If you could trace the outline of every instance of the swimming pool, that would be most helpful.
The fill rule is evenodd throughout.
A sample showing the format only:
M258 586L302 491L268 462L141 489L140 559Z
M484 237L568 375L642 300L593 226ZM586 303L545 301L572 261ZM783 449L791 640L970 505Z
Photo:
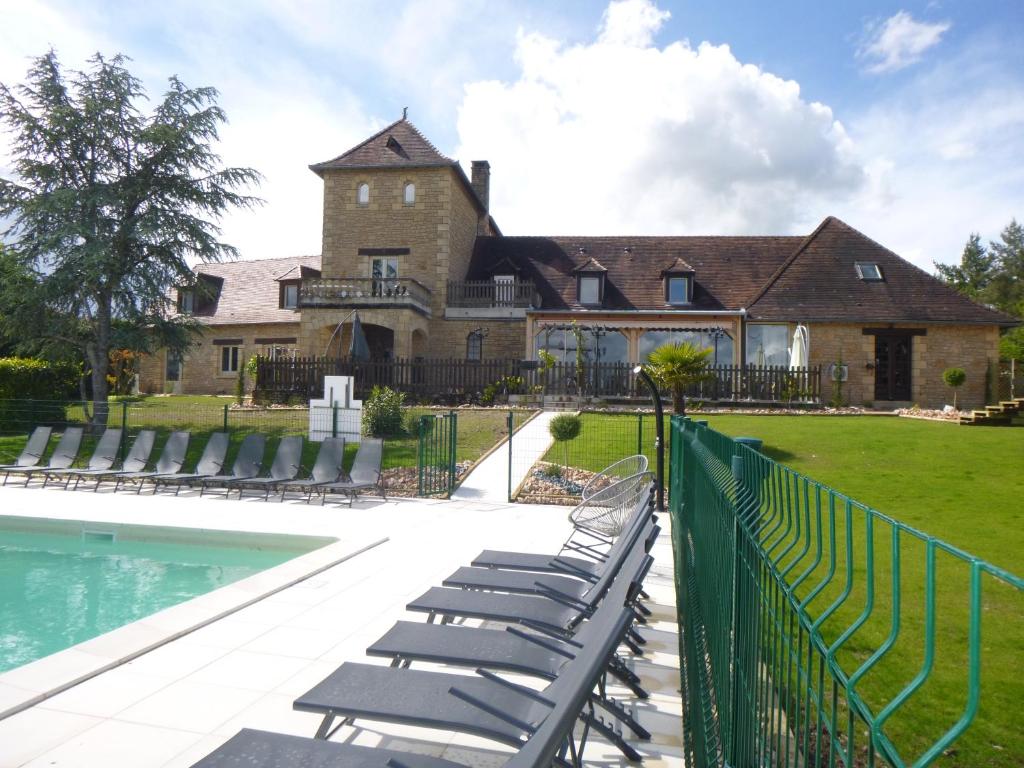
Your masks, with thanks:
M333 541L314 537L261 535L195 530L4 517L0 516L0 673L38 659L282 563Z

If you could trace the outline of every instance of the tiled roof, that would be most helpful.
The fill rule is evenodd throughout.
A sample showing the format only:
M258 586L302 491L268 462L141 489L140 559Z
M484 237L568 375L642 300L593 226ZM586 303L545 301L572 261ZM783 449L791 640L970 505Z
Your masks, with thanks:
M752 319L875 322L938 322L1011 324L1015 321L1009 316L976 303L838 219L828 216L765 284L748 307ZM878 264L883 280L861 280L855 267L857 262Z
M734 310L744 307L785 260L805 239L800 237L738 237L716 236L631 237L478 237L467 278L471 280L490 278L489 266L505 259L521 266L523 279L532 281L537 285L544 309L579 309L575 270L593 258L607 269L604 310L654 309L678 310L667 305L660 274L666 265L680 258L695 271L693 304L687 308L699 310Z
M195 314L195 319L206 325L222 325L252 323L299 323L300 315L297 310L279 308L279 278L298 279L302 270L320 270L321 256L305 256L260 260L201 264L194 270L200 275L208 275L223 280L217 299L209 308Z
M402 118L383 129L360 144L331 160L311 165L311 169L318 173L329 169L394 167L457 166L457 162L440 153L433 144L426 139L413 124L406 119Z

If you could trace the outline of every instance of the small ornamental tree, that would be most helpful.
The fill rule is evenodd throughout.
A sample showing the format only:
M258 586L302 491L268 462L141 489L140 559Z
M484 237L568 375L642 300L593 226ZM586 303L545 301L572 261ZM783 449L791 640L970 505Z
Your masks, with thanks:
M953 399L953 408L957 409L957 391L959 387L963 385L966 379L965 369L953 367L945 370L942 375L946 385L953 389L954 398Z
M563 445L564 458L564 462L563 466L568 467L568 442L576 438L581 433L582 421L578 415L570 414L560 414L552 419L549 425L549 432L555 441Z
M687 387L705 380L713 376L708 369L708 358L712 350L698 347L688 342L682 342L662 345L650 353L648 360L651 374L658 384L671 390L674 414L685 415L685 391Z

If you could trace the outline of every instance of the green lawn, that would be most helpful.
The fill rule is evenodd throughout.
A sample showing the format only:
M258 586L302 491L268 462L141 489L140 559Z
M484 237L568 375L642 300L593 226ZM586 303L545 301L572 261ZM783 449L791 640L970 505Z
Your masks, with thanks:
M1024 547L1024 429L1001 427L960 427L954 424L882 417L769 416L709 415L709 425L727 435L760 437L768 456L887 515L1019 575ZM981 709L970 729L936 765L953 766L1007 766L1024 764L1024 732L1016 722L1024 697L1024 681L1020 678L1020 639L1024 634L1024 594L986 576L982 582L982 642ZM917 755L957 721L966 701L969 568L941 551L936 557L935 626L935 666L925 683L890 720L885 729L907 757ZM877 520L874 535L874 605L867 611L864 514L854 511L850 555L843 541L846 514L840 504L837 514L839 540L835 548L839 576L807 607L812 616L821 614L844 593L844 564L851 562L853 578L849 595L821 630L827 642L833 642L866 611L868 617L843 646L836 659L847 674L865 661L892 631L892 529ZM862 680L858 690L876 712L915 677L924 662L926 557L923 543L904 533L900 539L900 626L896 641L872 672ZM637 447L637 417L584 414L582 434L569 445L569 464L597 470ZM795 565L787 578L791 579L810 565L810 556L799 560L794 549L782 563ZM653 459L652 418L644 420L644 451ZM802 599L823 573L824 565L815 570L796 594ZM562 462L561 447L554 447L546 459ZM785 491L798 501L803 486Z

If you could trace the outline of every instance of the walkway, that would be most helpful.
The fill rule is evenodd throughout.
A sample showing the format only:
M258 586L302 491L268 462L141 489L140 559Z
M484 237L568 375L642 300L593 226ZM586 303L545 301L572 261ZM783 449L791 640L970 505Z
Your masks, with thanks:
M470 473L452 495L451 499L508 503L509 475L509 450L507 439ZM526 476L533 464L547 452L552 442L549 430L550 421L561 412L543 410L513 436L513 458L511 470L512 478L511 487L514 491Z

